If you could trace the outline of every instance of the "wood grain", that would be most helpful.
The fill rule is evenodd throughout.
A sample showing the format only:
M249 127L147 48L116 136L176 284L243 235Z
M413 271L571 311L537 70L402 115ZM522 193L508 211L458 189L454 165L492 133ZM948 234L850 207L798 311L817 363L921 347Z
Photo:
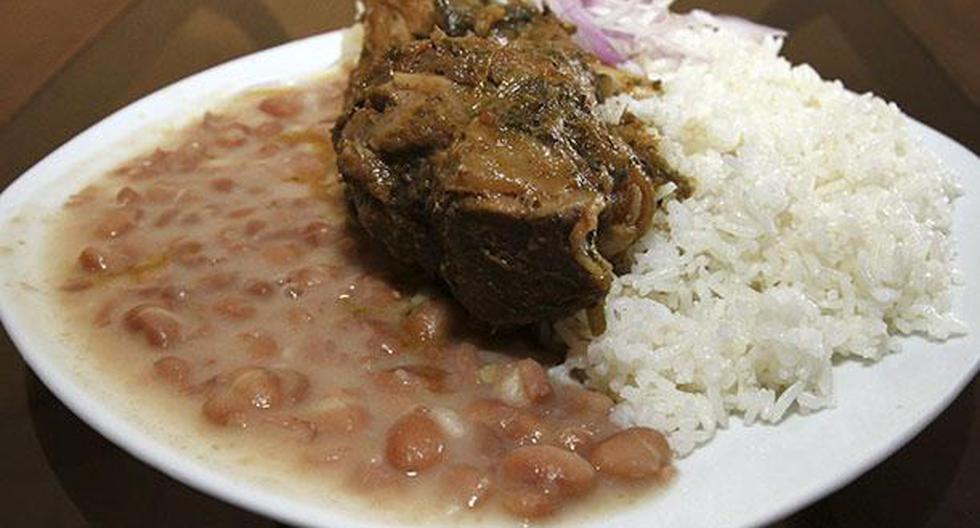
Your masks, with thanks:
M6 123L14 113L51 79L57 72L94 39L130 4L132 0L88 0L69 2L61 0L5 0L0 18L0 115L0 126Z
M886 0L885 3L928 50L931 54L955 80L974 105L980 106L980 61L977 56L980 51L980 4L975 0L932 0L928 2L920 0Z
M309 34L349 24L353 0L0 0L0 181L0 189L58 145L117 108L169 82L224 60ZM188 489L109 444L57 402L28 370L0 327L0 452L0 526L143 526L276 527L277 523L252 515ZM872 89L898 102L911 113L980 152L977 100L980 47L980 5L974 0L678 0L679 9L702 8L739 14L794 31L784 49L793 62L812 62L824 76L840 78L855 90ZM948 410L912 443L847 487L777 525L781 528L888 527L980 527L980 380L975 380Z

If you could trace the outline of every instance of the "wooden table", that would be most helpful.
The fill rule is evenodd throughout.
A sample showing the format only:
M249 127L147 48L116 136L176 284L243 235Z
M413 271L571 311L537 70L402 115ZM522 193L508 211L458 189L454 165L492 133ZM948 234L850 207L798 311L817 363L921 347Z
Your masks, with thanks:
M352 18L352 2L338 0L4 0L0 30L0 188L66 140L118 108L170 82L225 60L310 34L347 25ZM980 150L980 5L974 0L692 0L677 3L680 8L698 7L741 14L792 31L784 51L794 62L811 62L825 77L841 79L856 91L871 90L899 103L909 114L945 132L976 152ZM222 503L176 483L110 444L67 411L25 367L4 333L0 335L0 526L273 526L277 524ZM932 425L899 452L843 489L777 524L782 527L901 526L963 527L980 526L980 387L975 380Z

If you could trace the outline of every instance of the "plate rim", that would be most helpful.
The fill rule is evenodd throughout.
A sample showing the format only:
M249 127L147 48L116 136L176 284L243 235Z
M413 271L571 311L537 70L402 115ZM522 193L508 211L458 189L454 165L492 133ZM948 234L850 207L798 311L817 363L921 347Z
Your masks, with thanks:
M335 527L378 528L387 526L382 520L339 514L334 510L311 507L303 501L261 493L260 486L243 482L180 452L179 448L131 422L126 417L100 406L99 401L71 371L56 359L32 349L27 324L21 324L8 305L9 299L0 288L0 321L21 358L54 396L86 424L123 451L173 479L213 498L271 519L299 526L321 526L323 521ZM40 176L51 170L48 166L63 167L61 158L71 157L73 162L86 163L92 156L81 149L103 129L125 120L179 91L211 84L213 79L228 75L237 69L252 70L259 62L269 63L294 55L294 50L323 48L335 51L336 58L329 62L328 69L340 65L342 40L351 27L296 40L229 60L178 80L126 105L93 124L64 143L11 182L0 194L0 225L6 223L8 213L14 213L23 196L29 196ZM313 70L278 79L287 82L315 77L317 72ZM276 79L257 79L234 89L239 93ZM183 113L182 117L200 116L200 111ZM221 92L215 85L208 91Z
M179 482L225 502L272 519L293 524L370 527L387 525L382 518L373 519L365 515L350 515L337 509L317 508L300 499L263 494L260 486L236 481L234 477L183 453L173 445L142 427L129 422L126 417L101 407L98 399L56 359L30 347L29 325L20 324L5 295L0 295L0 320L21 357L47 388L72 412L101 435L126 452ZM169 94L181 90L192 90L199 85L209 85L213 79L223 76L236 69L251 70L260 62L272 62L289 57L299 50L335 46L339 63L343 36L348 28L309 37L243 56L207 69L166 86L121 108L81 132L52 152L8 185L0 195L0 223L7 209L13 210L22 195L29 195L37 175L64 165L60 160L65 157L85 159L84 145L99 135L100 130L154 105ZM899 450L935 420L962 392L974 379L980 367L980 355L976 355L969 369L925 413L921 413L898 435L891 437L885 445L857 464L850 465L813 490L806 490L755 517L744 518L738 526L766 524L801 510L849 484ZM953 139L908 116L913 133L957 149L980 168L980 158ZM281 79L291 81L316 75L311 71ZM250 85L238 87L241 92Z

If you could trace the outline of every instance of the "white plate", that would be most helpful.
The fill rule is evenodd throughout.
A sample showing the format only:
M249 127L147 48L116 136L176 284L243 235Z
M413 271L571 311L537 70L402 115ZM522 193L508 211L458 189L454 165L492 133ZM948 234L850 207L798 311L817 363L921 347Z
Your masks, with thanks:
M703 448L677 463L679 476L671 487L633 508L601 517L606 526L647 525L653 518L660 526L715 527L756 525L784 516L848 483L906 443L947 406L976 373L980 359L975 333L980 327L980 239L969 235L968 227L980 224L980 159L947 137L915 122L912 129L960 176L967 195L956 203L955 232L958 238L959 266L965 272L966 286L957 292L956 312L975 332L969 336L941 344L908 338L902 351L869 368L850 361L835 370L838 407L808 417L793 416L778 426L732 426ZM0 317L25 360L55 395L96 430L124 449L184 483L239 506L292 524L332 526L381 526L379 521L273 492L233 477L187 455L163 438L106 405L99 387L84 383L78 371L62 359L71 353L70 345L50 330L60 327L39 280L46 213L55 210L87 178L107 170L159 139L165 133L197 117L211 104L248 87L307 78L325 70L340 58L341 33L332 33L292 43L239 59L176 83L125 108L71 140L18 179L0 198Z

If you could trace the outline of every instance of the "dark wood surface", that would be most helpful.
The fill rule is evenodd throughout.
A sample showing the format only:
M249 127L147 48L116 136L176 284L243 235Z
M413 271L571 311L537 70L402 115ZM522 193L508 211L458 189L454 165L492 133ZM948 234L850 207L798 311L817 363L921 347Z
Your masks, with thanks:
M348 24L353 13L347 0L144 0L138 1L4 0L0 32L0 188L66 140L118 108L170 82L220 62L302 36ZM700 7L739 14L792 31L784 52L795 62L811 62L825 77L842 79L851 90L873 91L897 103L911 115L952 136L975 152L980 151L980 30L980 3L976 0L693 0L678 2L680 8ZM43 387L24 365L5 333L0 334L0 526L242 526L276 526L273 522L215 500L179 484L113 446L75 417ZM777 524L782 527L963 527L980 526L980 388L975 380L933 424L890 458L849 485Z

